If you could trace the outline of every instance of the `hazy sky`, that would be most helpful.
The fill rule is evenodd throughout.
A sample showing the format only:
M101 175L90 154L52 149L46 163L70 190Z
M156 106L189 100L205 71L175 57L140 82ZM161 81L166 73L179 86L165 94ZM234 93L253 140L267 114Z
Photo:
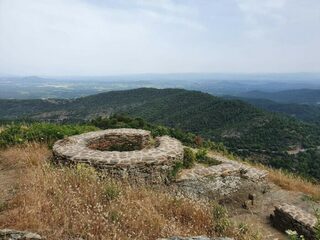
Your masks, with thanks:
M0 73L5 74L34 75L101 75L139 73L208 72L320 72L320 0L112 0L0 0Z

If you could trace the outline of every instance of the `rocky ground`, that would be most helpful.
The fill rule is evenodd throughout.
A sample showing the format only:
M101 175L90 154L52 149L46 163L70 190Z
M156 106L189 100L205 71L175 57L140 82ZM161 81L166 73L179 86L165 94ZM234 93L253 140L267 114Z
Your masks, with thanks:
M215 192L219 191L226 197L218 200L227 207L231 215L233 220L255 226L262 234L266 240L283 240L287 239L286 235L271 226L270 216L273 212L276 206L283 204L288 204L296 206L309 213L314 214L314 208L320 208L320 203L311 201L306 195L300 192L287 191L272 183L266 178L267 172L229 159L219 154L211 152L210 156L222 162L221 165L208 167L199 165L192 169L183 170L178 179L183 182L193 180L198 183L202 179L200 186L207 185L203 179L211 179L211 189L216 188ZM212 176L219 180L212 185ZM196 196L203 196L208 197L208 194L200 195ZM199 186L199 184L193 184L192 186ZM248 199L254 197L253 201ZM211 195L211 197L216 197L216 195Z

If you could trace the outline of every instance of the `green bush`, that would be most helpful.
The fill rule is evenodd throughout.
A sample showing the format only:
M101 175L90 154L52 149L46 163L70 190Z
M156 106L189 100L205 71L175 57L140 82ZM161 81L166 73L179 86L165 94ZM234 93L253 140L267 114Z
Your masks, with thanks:
M300 235L300 237L296 231L288 230L287 229L286 233L289 239L290 240L305 240L304 236Z
M28 142L36 142L45 143L51 146L56 140L64 138L64 137L83 133L85 132L97 130L97 128L93 126L85 125L79 125L75 124L71 125L67 124L62 125L49 123L12 123L14 124L7 125L1 133L0 131L0 148L4 148L10 146L18 144L22 144Z
M183 162L176 162L171 171L169 175L170 180L171 179L175 179L180 170L184 168L184 166Z
M196 157L197 161L205 160L207 156L207 152L208 153L207 149L203 148L201 149L199 149L196 153Z
M221 236L224 234L231 225L231 223L228 216L228 212L226 208L218 204L213 204L212 211L213 219L215 224L214 228L215 232L216 232Z
M206 148L202 148L198 150L195 155L197 163L198 162L204 164L208 166L218 165L222 163L221 162L214 158L207 156L208 150Z
M184 148L184 152L183 165L185 168L190 168L195 165L194 164L196 159L194 152L189 148Z

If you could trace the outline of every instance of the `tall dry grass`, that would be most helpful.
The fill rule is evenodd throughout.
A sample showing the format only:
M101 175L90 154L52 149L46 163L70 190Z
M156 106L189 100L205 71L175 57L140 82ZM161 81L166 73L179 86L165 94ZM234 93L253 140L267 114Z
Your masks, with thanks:
M230 155L222 155L227 157L232 160L240 162L256 168L264 170L268 172L268 178L270 182L272 182L283 189L290 191L302 192L309 196L312 200L316 201L320 201L320 183L316 183L312 182L307 179L300 176L296 174L294 174L278 169L271 168L261 164L255 163L248 161L244 161L241 158ZM214 156L216 155L221 156L221 153L213 151L210 151L210 154Z
M310 196L314 201L320 201L320 184L313 183L299 176L285 172L281 170L273 169L268 169L268 177L270 181L277 185L286 190L293 191L301 192L306 194Z
M2 150L0 155L1 157L1 163L3 167L12 168L17 170L21 169L26 170L34 166L42 166L45 162L51 155L51 153L47 146L36 143L27 143L29 144L11 147L5 150Z
M144 186L134 186L101 177L94 169L81 164L74 168L69 168L53 166L46 160L51 154L45 146L33 144L28 146L11 148L0 153L6 165L20 170L18 182L19 191L9 204L9 208L5 211L0 219L0 228L12 228L37 232L49 239L73 239L79 237L86 239L156 239L160 237L179 235L187 236L202 235L213 236L218 234L237 237L235 239L257 239L256 235L247 228L233 226L225 215L223 219L214 218L211 204L201 203L182 198L177 198L167 193L165 189L155 189ZM220 232L216 231L219 226Z

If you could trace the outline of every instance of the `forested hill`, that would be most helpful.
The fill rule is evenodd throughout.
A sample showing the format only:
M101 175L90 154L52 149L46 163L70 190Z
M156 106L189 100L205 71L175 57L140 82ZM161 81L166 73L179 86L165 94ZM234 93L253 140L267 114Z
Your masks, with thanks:
M284 151L294 147L313 148L320 145L319 135L320 131L318 127L300 122L295 119L265 112L239 100L228 100L216 97L201 92L178 89L162 89L143 88L134 90L109 92L71 100L0 100L0 115L2 119L30 118L40 120L81 121L120 112L143 118L151 122L182 129L203 135L216 141L222 141L231 149L266 151Z
M261 109L265 110L269 112L281 113L298 119L306 122L316 124L320 126L320 106L318 105L301 104L291 103L282 103L276 102L266 99L262 99L248 98L228 96L224 96L224 98L229 99L236 99L249 103L258 108Z
M296 89L292 90L287 90L276 92L251 91L245 93L239 94L240 97L249 98L262 99L266 99L282 103L288 103L307 104L316 105L320 103L320 89Z

